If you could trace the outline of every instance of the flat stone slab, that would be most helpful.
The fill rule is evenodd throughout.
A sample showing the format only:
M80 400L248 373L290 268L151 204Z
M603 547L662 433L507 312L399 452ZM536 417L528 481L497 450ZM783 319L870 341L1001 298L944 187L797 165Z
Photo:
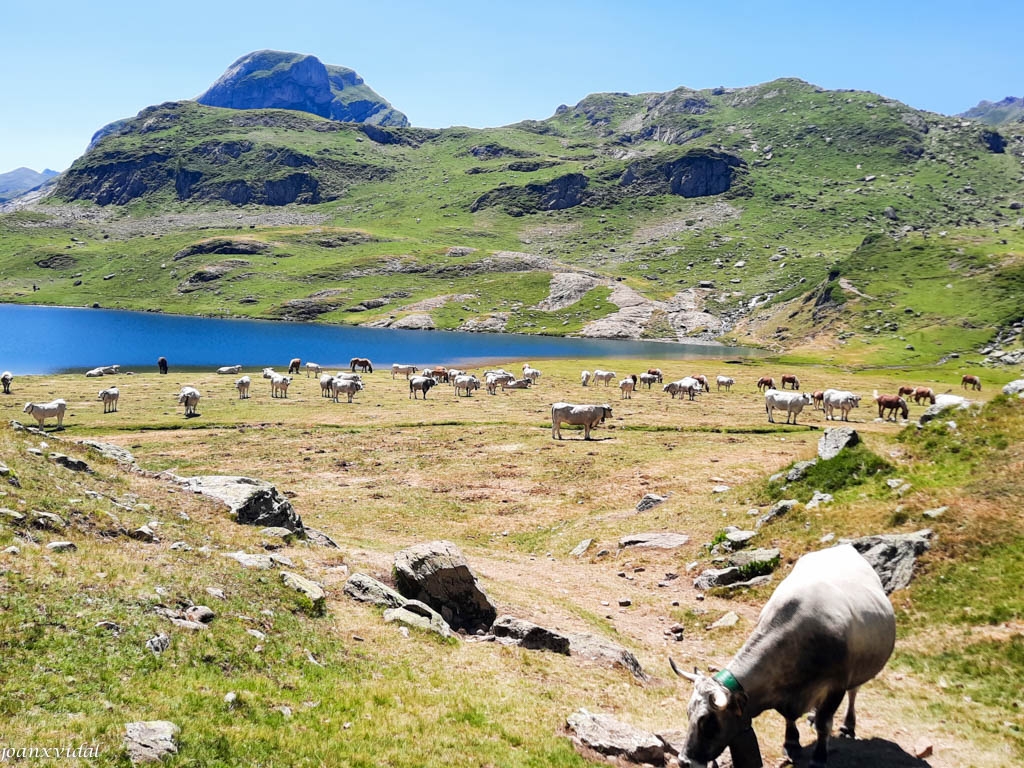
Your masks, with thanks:
M245 567L263 570L268 570L280 565L288 567L294 567L294 563L285 556L273 554L269 555L255 554L239 551L231 553L223 553L221 555L235 560Z
M81 440L77 442L93 449L98 452L105 458L111 459L121 464L129 466L135 466L137 462L133 454L128 450L120 446L108 443L92 440Z
M570 649L570 655L591 660L610 667L622 667L626 669L638 679L643 681L647 680L647 676L635 655L628 650L612 642L591 634L583 633L574 633L569 635Z
M569 555L576 557L580 557L586 553L593 543L593 539L589 538L581 541L570 551Z
M167 755L172 755L178 752L177 739L180 729L177 725L169 721L144 721L127 723L125 727L126 733L124 740L129 758L134 765L157 762Z
M570 655L570 641L568 636L525 620L513 617L509 615L504 615L497 618L492 626L491 631L496 637L514 640L516 645L531 650L545 650L566 655Z
M311 580L293 572L283 571L281 575L283 584L309 599L315 612L320 615L326 612L326 594L322 586Z
M454 636L451 628L438 613L427 605L417 600L409 600L401 607L385 610L383 617L385 622L397 622L428 631L432 631L446 638Z
M657 736L620 721L609 715L592 713L585 709L580 709L567 718L567 726L572 734L573 742L610 757L621 757L631 762L663 765L665 758L665 745Z
M631 547L672 549L680 547L689 542L689 536L677 533L668 533L648 532L623 536L619 541L619 548Z
M355 573L350 576L343 588L343 593L358 601L370 603L388 608L397 608L403 606L408 600L396 591L379 581L362 573Z
M216 499L227 505L231 516L240 524L268 527L283 527L302 535L303 527L301 519L288 500L282 497L274 485L268 482L252 478L239 476L219 476L215 475L183 478L172 476L188 490Z

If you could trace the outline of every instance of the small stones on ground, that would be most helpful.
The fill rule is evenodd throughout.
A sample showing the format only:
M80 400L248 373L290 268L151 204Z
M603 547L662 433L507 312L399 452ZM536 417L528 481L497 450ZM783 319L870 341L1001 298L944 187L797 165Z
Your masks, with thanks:
M275 707L275 711L279 712L285 719L290 719L292 716L292 712L291 708L285 705L280 705L282 706Z
M125 743L129 758L133 765L160 761L164 756L178 753L177 740L180 729L176 724L168 721L146 721L126 723Z
M826 534L819 539L819 543L829 543L835 539L835 533L831 532Z
M207 624L186 619L176 618L170 618L171 622L177 627L194 631L202 631L208 629Z
M252 636L261 642L267 640L267 635L264 633L258 630L250 628L246 630L247 634Z
M828 504L832 502L834 498L832 494L824 493L816 490L811 500L807 502L806 507L810 509L816 508L822 504Z
M170 646L171 641L169 636L163 633L161 633L149 639L146 643L146 648L157 655L167 650Z
M580 557L586 553L593 543L593 539L588 538L581 541L570 551L569 555L576 557Z
M96 623L94 627L110 631L116 634L120 633L121 627L117 623L110 621L101 621Z
M238 696L236 692L232 691L227 693L224 698L224 703L230 708L234 708L238 700Z
M77 547L72 541L57 541L46 544L46 548L53 552L65 552L77 550Z
M53 513L42 511L32 510L30 514L30 524L34 527L47 530L59 531L66 527L66 522L59 516Z
M936 508L927 510L922 513L923 516L930 519L936 519L944 515L948 510L948 506L943 506Z
M735 626L739 621L739 617L734 611L729 611L716 621L706 627L710 629L727 628Z
M187 543L183 541L177 541L170 544L169 550L174 551L192 551L193 548Z
M627 598L620 598L616 601L620 607L628 607L632 605L631 599Z
M205 590L209 595L215 598L222 600L226 600L225 592L220 588L208 587Z
M886 480L886 485L891 489L897 489L903 485L905 481L900 478L891 478Z
M719 485L712 486L712 493L719 494L727 492L732 489L730 486L723 484Z
M155 533L149 525L143 525L127 534L133 539L149 543L157 541Z
M757 528L771 521L788 513L799 504L798 500L794 499L779 500L770 508L766 514L758 519Z
M209 607L202 605L194 605L185 610L185 617L187 620L201 623L209 623L215 618L215 614Z
M658 494L648 493L637 504L635 508L637 512L644 512L664 502L669 498L667 495L663 496Z

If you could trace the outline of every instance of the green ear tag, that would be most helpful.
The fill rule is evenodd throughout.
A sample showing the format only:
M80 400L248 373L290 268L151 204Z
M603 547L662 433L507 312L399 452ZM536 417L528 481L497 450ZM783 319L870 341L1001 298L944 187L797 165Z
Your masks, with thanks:
M714 679L720 683L730 691L733 692L738 692L742 691L742 687L738 681L728 669L723 669L714 675Z

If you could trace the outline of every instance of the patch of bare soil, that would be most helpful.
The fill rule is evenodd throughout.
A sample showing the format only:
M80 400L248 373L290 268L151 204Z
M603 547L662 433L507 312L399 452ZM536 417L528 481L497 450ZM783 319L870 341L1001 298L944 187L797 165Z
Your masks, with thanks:
M638 244L650 243L673 237L684 232L700 231L707 228L719 226L724 222L737 219L743 211L725 202L717 201L712 203L695 205L693 209L684 214L678 214L666 219L646 224L636 229L632 237L632 242Z

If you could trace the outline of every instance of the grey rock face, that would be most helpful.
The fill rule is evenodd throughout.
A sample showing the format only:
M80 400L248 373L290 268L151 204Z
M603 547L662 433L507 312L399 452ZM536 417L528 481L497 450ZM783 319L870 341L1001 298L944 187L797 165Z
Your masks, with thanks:
M665 747L663 742L656 736L615 719L609 715L592 713L585 709L581 709L567 717L567 725L572 733L574 741L599 753L611 757L620 757L634 763L642 763L663 765L665 757Z
M945 394L936 396L936 403L930 406L919 416L919 422L922 426L941 416L948 411L953 410L965 410L971 406L971 402L965 398L957 395Z
M354 573L345 583L343 592L350 597L358 601L371 603L388 608L398 608L406 603L407 599L386 585L364 574Z
M161 633L149 639L146 643L146 648L155 654L159 654L167 650L170 646L171 641L169 636L163 633Z
M443 637L449 637L453 636L450 625L435 611L427 605L417 600L408 600L401 607L385 610L383 616L385 622L397 622L429 631L435 632Z
M619 548L635 547L642 548L656 548L673 549L689 543L689 536L677 533L663 533L651 532L633 534L622 537L619 542Z
M872 566L878 575L887 594L906 587L911 581L917 557L929 549L933 533L929 528L907 534L886 534L864 537L852 540L842 539L839 543L851 544Z
M105 458L111 459L123 465L132 466L136 465L136 460L133 454L126 449L113 444L91 440L83 440L79 443L97 451Z
M566 655L570 655L570 642L569 637L556 631L545 628L528 621L507 615L503 615L494 622L491 631L496 637L513 639L520 647L533 650L545 650Z
M859 435L852 427L833 427L826 429L818 444L818 454L820 459L827 460L834 458L845 448L854 446L861 442Z
M728 565L743 568L756 564L762 564L781 560L781 551L776 548L762 548L733 553L727 556L725 559Z
M226 557L233 559L240 563L243 567L252 568L260 570L269 570L279 565L283 565L287 567L295 567L291 560L281 555L274 554L270 555L254 554L239 551L231 553L221 553Z
M1002 390L1003 394L1010 396L1018 395L1024 392L1024 379L1018 379L1005 385Z
M431 316L426 314L411 314L393 322L389 327L396 329L419 330L433 330L436 326Z
M735 567L728 567L719 569L708 569L702 572L694 582L694 588L705 591L717 587L727 586L741 580L741 576L739 568Z
M282 527L303 535L302 520L289 501L281 496L274 485L261 480L236 476L198 476L182 479L183 485L190 490L219 500L227 505L233 518L240 524L268 527Z
M646 511L666 501L668 497L657 494L647 493L636 506L636 511L641 512Z
M811 459L813 460L796 462L786 475L786 480L789 482L795 482L801 480L806 474L809 469L817 464L817 459Z
M129 758L134 765L159 761L167 755L176 754L178 750L177 739L180 729L177 725L169 721L144 721L127 723L126 727L125 744Z
M451 542L443 540L419 544L396 553L394 564L397 590L407 597L424 602L439 612L448 624L455 629L463 629L471 633L489 628L497 616L497 611L483 590L458 547Z
M585 633L574 633L569 635L570 651L571 655L590 660L609 667L622 667L629 671L633 676L642 681L647 680L647 676L635 655L623 647L599 637Z
M800 503L795 499L788 499L778 501L771 507L767 513L759 518L757 525L758 527L786 514L796 507Z

